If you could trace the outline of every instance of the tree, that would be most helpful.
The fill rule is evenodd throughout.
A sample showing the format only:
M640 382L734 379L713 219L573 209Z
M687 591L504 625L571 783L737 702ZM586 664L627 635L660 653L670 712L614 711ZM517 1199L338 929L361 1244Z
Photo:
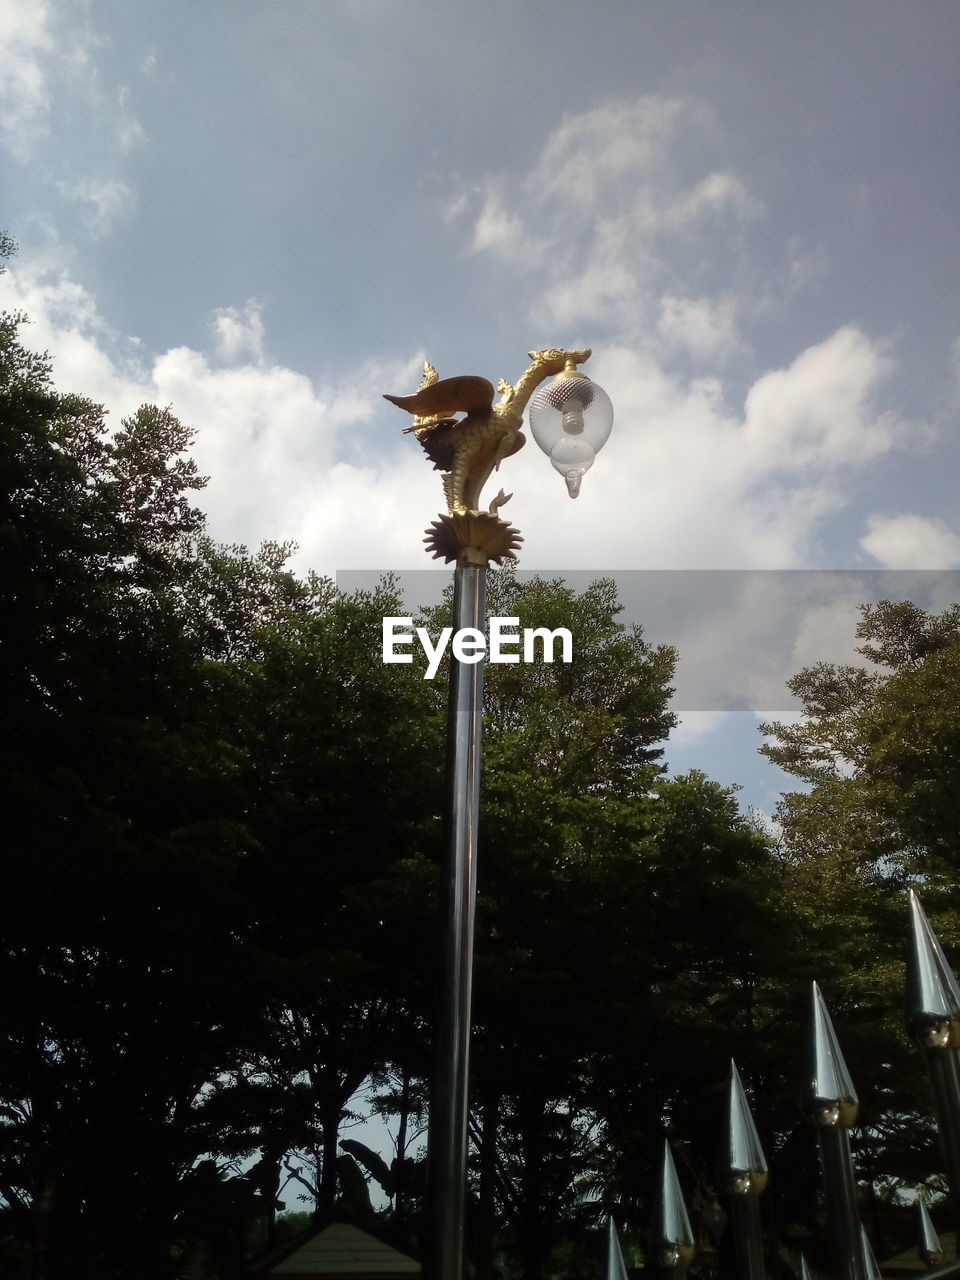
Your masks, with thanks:
M491 615L518 617L520 626L569 627L573 634L574 663L489 667L486 675L476 968L473 1137L476 1145L474 1239L479 1276L491 1276L496 1250L506 1250L523 1280L536 1280L565 1249L589 1248L602 1213L615 1205L641 1226L665 1127L690 1139L693 1164L710 1179L715 1155L702 1131L702 1113L717 1102L732 1051L751 1064L760 1061L776 983L789 959L793 932L777 908L777 884L769 841L739 815L733 795L699 775L667 780L660 758L673 718L668 708L675 652L646 644L640 628L623 626L615 586L601 579L579 594L559 582L521 582L509 571L491 577L488 608ZM695 1026L697 1053L688 1052Z
M800 672L787 686L802 700L803 718L797 725L774 724L763 728L777 740L762 750L781 767L811 785L811 799L790 795L784 803L794 842L804 819L829 795L843 813L843 846L859 851L864 866L889 874L919 871L926 877L956 872L960 843L948 814L960 777L960 604L931 616L910 602L886 602L862 607L856 636L864 642L859 651L872 667L818 665ZM808 836L837 834L811 823Z
M408 849L399 833L417 826L432 800L405 748L418 723L390 668L370 667L381 599L342 599L320 578L298 579L284 567L289 548L267 543L258 553L213 545L189 496L204 483L185 453L191 435L168 411L145 406L111 436L99 406L53 389L48 362L19 345L20 318L7 316L0 324L0 682L6 730L0 749L0 791L6 822L1 973L8 992L0 1023L0 1184L10 1232L31 1250L34 1272L45 1277L160 1277L206 1233L206 1256L222 1260L243 1247L244 1225L271 1186L263 1168L247 1176L236 1161L258 1151L268 1166L279 1143L294 1146L343 1106L347 1076L382 1065L385 1046L371 1042L345 1069L330 1060L348 1022L384 999L373 979L390 943L366 938L362 886ZM286 1013L326 1027L325 1052L292 1055ZM256 1072L259 1063L280 1061L285 1069L275 1080Z
M405 613L393 582L347 597L317 575L291 572L288 545L218 546L192 501L203 481L189 457L190 432L167 409L145 406L111 434L99 405L54 390L48 362L19 345L17 316L0 321L0 690L7 732L0 746L0 798L6 818L0 969L6 995L0 1014L0 1241L6 1267L43 1280L222 1275L270 1231L283 1171L311 1160L319 1206L358 1192L362 1169L391 1189L397 1221L416 1235L419 1165L403 1156L390 1166L341 1133L357 1085L373 1080L407 1132L423 1103L434 1002L445 680L379 661L381 616ZM698 774L667 779L662 758L675 653L621 623L614 584L601 580L583 592L506 572L490 574L489 613L574 632L574 661L487 668L476 980L473 1245L480 1280L491 1276L496 1250L511 1274L534 1280L587 1245L601 1210L616 1205L640 1225L664 1130L679 1142L687 1177L710 1183L720 1099L731 1053L765 1098L757 1118L775 1158L794 1143L793 1085L809 977L838 981L840 1026L855 1030L853 1066L878 1054L875 1009L892 961L889 887L909 871L943 882L956 862L948 792L956 779L955 724L941 690L956 687L956 616L888 615L865 635L890 674L807 673L808 727L776 727L784 760L812 781L810 796L786 797L779 849L738 814L734 795ZM886 1093L873 1130L908 1101Z
M348 598L332 595L313 609L285 613L261 634L261 651L237 666L243 692L232 700L242 721L235 730L248 748L248 785L257 799L247 818L258 848L245 870L245 892L256 908L249 942L260 951L271 985L263 1041L253 1062L274 1085L306 1090L312 1111L298 1143L314 1158L319 1171L318 1209L329 1211L337 1195L338 1139L351 1097L369 1076L385 1070L408 1017L410 993L404 956L413 951L403 904L389 889L408 864L415 877L425 844L434 844L441 751L439 733L420 681L411 681L397 667L370 660L379 656L382 617L401 608L390 587Z
M230 934L235 869L245 850L245 835L227 803L232 785L215 740L198 733L194 713L209 697L200 642L180 624L177 583L203 520L187 496L204 483L182 453L190 437L168 411L144 407L110 438L99 406L53 389L48 361L25 350L16 339L21 316L0 320L0 687L7 731L0 749L0 787L6 820L2 971L7 990L2 1027L0 1185L16 1234L33 1243L37 1275L161 1275L194 1160L212 1143L198 1106L204 1088L236 1051L235 1036L248 1017L232 984L244 962Z
M954 802L960 788L960 605L932 615L910 602L883 602L862 607L857 632L864 666L819 664L801 671L787 686L800 698L803 713L798 723L762 726L772 740L762 751L809 789L785 794L777 815L783 827L780 854L786 893L794 912L810 921L811 958L829 995L833 1016L861 1097L864 1122L856 1143L860 1174L872 1201L888 1195L893 1180L914 1186L939 1177L919 1055L900 1026L905 954L905 886L919 884L935 927L949 950L960 942L960 900L957 896L958 841ZM889 1215L879 1224L889 1237L896 1229Z

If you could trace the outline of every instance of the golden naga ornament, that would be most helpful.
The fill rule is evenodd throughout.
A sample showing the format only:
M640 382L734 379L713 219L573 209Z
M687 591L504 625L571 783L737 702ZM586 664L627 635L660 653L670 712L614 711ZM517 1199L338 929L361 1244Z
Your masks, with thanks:
M386 399L414 416L414 423L404 431L413 433L442 477L448 511L433 523L425 539L435 558L481 562L513 557L522 537L496 513L511 497L501 489L484 512L479 507L481 490L503 459L517 452L526 442L521 430L525 407L541 381L565 371L572 372L592 354L589 348L573 351L556 348L529 352L531 363L515 384L499 380L500 401L494 403L495 389L487 379L475 375L440 379L435 367L425 361L423 378L416 393L406 396L384 395Z

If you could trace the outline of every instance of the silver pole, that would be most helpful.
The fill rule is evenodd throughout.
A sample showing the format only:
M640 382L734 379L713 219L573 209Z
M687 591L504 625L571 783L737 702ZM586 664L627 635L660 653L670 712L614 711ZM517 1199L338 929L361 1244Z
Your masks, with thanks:
M804 1101L808 1118L816 1125L821 1158L821 1165L832 1251L834 1280L867 1280L859 1214L857 1185L849 1138L849 1128L857 1121L858 1099L835 1034L831 1019L818 985L815 981L812 985L812 1016L809 1066Z
M726 1130L718 1170L723 1187L729 1196L739 1280L764 1280L765 1272L763 1241L758 1198L767 1185L768 1168L746 1095L735 1062L731 1061Z
M612 1215L608 1219L607 1246L607 1256L605 1280L626 1280L626 1269L614 1221Z
M665 1139L659 1198L652 1231L655 1272L664 1280L684 1280L695 1253L694 1239L669 1143Z
M867 1280L860 1228L857 1189L848 1129L839 1127L820 1127L818 1131L823 1182L832 1249L835 1280Z
M955 1221L960 1226L960 988L915 892L912 888L909 893L910 927L910 948L908 952L906 996L906 1026L923 1046L936 1109Z
M435 1037L435 1063L428 1140L428 1231L424 1273L427 1280L461 1280L464 1273L464 1227L466 1183L470 1035L483 688L483 662L467 664L451 656L450 691L446 756L447 796L443 882L445 890L445 930L442 947L441 982ZM454 635L464 628L485 629L486 564L460 563L455 570L453 616Z

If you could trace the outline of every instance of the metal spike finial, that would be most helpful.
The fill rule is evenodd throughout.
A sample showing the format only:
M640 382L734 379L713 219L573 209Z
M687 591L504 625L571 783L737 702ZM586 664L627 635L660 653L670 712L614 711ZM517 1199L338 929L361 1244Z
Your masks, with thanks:
M654 1229L654 1242L660 1265L666 1267L686 1266L694 1256L694 1239L671 1151L669 1141L665 1140L660 1195Z
M627 1273L617 1232L612 1215L608 1219L607 1246L607 1260L605 1276L605 1280L627 1280Z
M823 1128L849 1128L855 1123L858 1112L858 1098L838 1043L826 1005L817 983L812 983L812 1029L810 1065L804 1102L808 1118L817 1126Z
M910 943L908 952L905 1009L905 1020L908 1031L919 1039L924 1048L960 1048L960 988L938 940L929 923L916 892L911 889L909 893Z
M731 1065L726 1129L718 1169L725 1191L735 1195L759 1195L767 1185L768 1168L749 1105L736 1064L732 1059Z
M943 1248L923 1199L917 1200L918 1216L918 1251L925 1264L929 1267L937 1266L943 1260Z
M914 891L909 896L911 943L908 954L906 998L906 1025L923 1047L938 1121L939 1134L956 1225L960 1230L960 989Z
M882 1280L880 1269L865 1230L861 1225L860 1232L864 1273L867 1280Z

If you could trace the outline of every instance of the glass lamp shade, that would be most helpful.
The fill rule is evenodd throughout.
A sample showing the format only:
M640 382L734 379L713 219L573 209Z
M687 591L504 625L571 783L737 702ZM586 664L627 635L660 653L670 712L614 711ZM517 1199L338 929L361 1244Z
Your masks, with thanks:
M570 498L577 498L583 474L593 465L596 454L610 436L613 420L613 408L607 393L584 375L564 373L537 390L530 403L529 424L534 438L541 449L550 457L553 467L564 476Z

